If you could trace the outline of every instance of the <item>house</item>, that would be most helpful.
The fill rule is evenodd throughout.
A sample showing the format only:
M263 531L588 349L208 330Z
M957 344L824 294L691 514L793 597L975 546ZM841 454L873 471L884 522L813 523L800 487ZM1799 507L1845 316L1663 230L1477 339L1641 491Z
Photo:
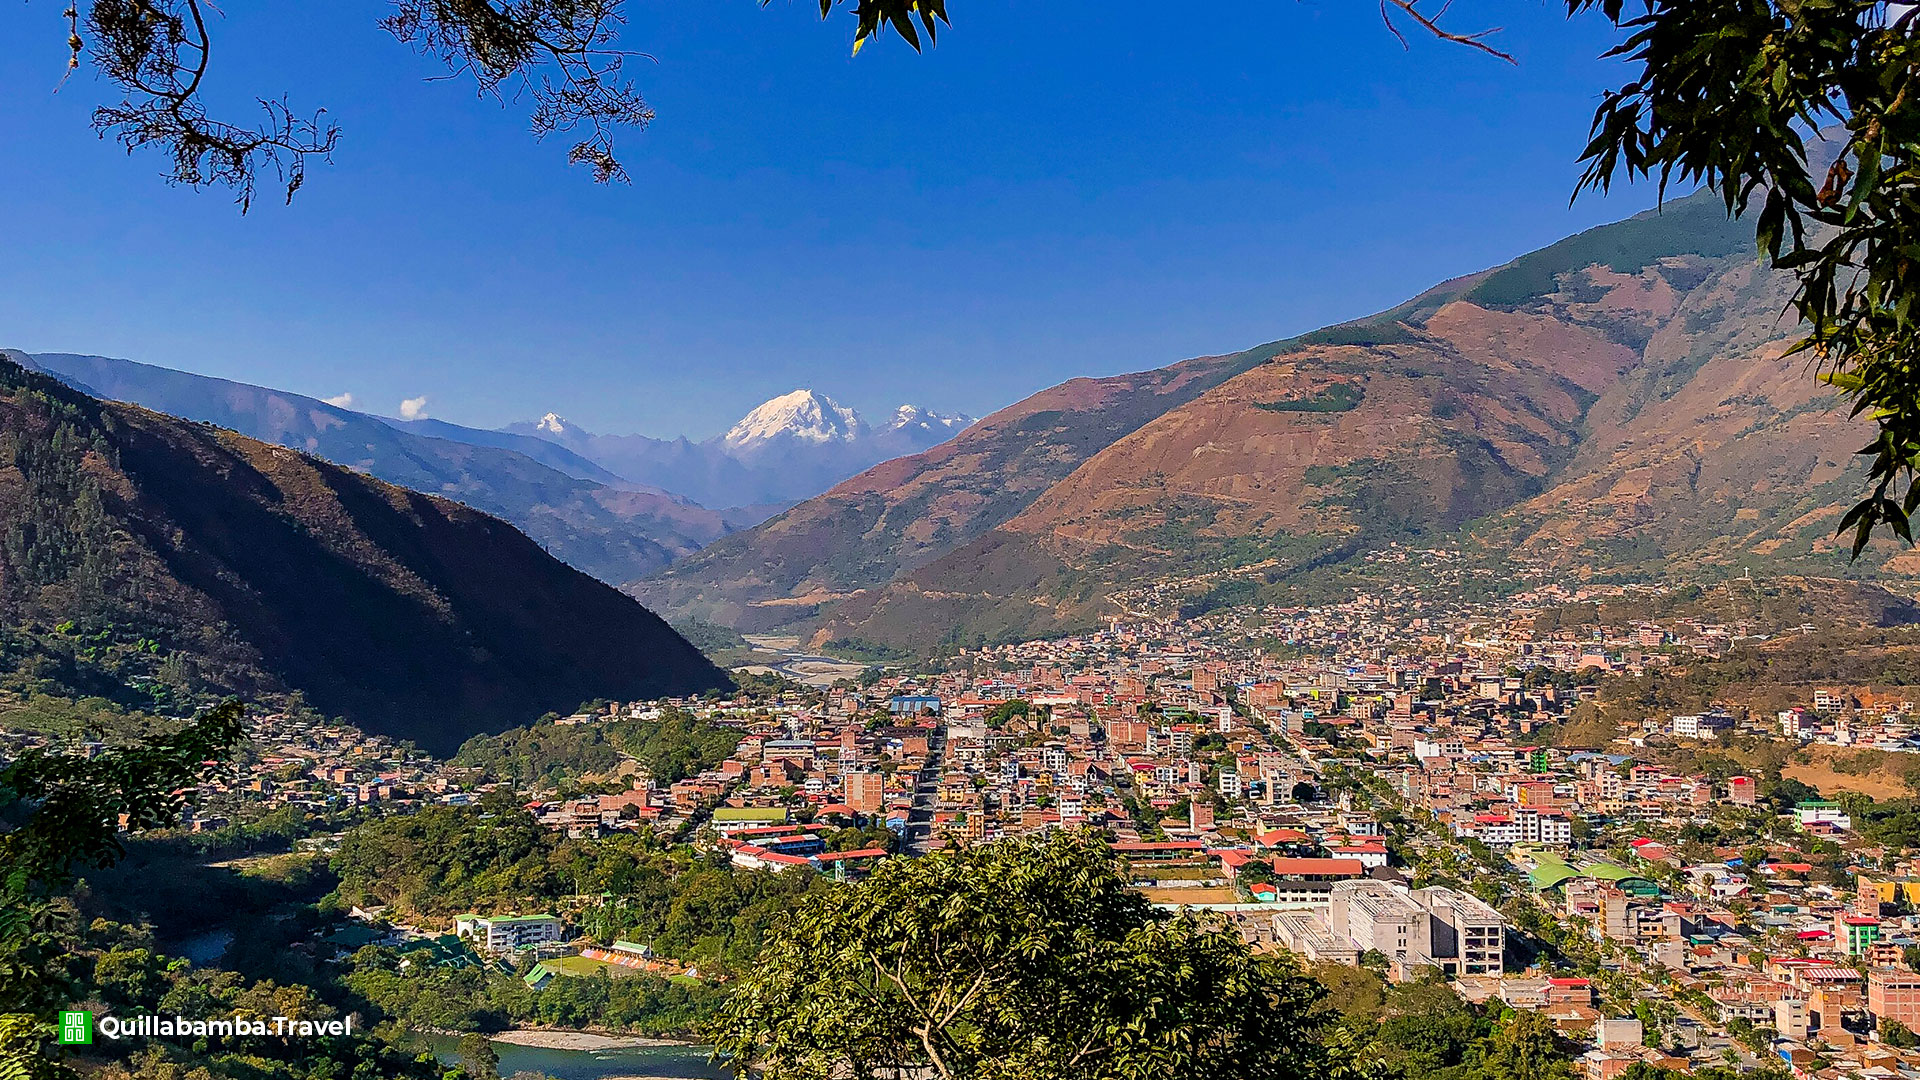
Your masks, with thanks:
M1333 859L1348 859L1357 860L1364 868L1369 870L1388 866L1388 851L1384 844L1376 842L1370 843L1358 843L1329 847L1328 854Z
M1338 858L1306 858L1276 857L1271 859L1276 893L1275 903L1326 905L1330 903L1331 892L1336 882L1362 878L1366 869L1358 859Z

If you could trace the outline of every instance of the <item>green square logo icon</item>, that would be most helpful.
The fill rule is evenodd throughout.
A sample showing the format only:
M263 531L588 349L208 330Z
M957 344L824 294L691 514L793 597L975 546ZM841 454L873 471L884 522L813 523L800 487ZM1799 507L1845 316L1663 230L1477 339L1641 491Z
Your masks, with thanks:
M93 1018L89 1011L61 1011L59 1021L58 1043L64 1045L91 1045L93 1041Z

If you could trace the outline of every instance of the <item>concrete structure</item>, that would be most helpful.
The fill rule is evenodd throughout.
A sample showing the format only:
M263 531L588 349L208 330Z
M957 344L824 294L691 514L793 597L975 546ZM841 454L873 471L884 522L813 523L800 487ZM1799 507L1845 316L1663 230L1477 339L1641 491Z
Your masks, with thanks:
M1503 969L1504 943L1504 919L1496 910L1478 898L1454 889L1436 886L1411 892L1411 898L1430 915L1430 936L1426 953L1429 960L1453 976L1499 974Z
M1602 1049L1626 1046L1637 1047L1643 1045L1644 1031L1641 1020L1629 1018L1603 1019L1596 1022L1594 1030L1595 1043Z
M458 936L469 940L478 948L488 952L501 953L563 940L563 921L554 916L545 914L516 916L482 916L470 914L456 917L455 931Z
M1803 1042L1811 1032L1811 1016L1808 1002L1804 998L1784 997L1773 1002L1772 1012L1773 1026L1783 1037Z
M1274 915L1272 923L1275 940L1288 949L1313 961L1352 965L1358 962L1359 952L1350 941L1333 934L1325 919L1315 912L1287 912Z
M1386 957L1395 973L1403 977L1412 970L1430 963L1430 914L1415 902L1408 890L1390 883L1368 879L1337 883L1331 891L1329 926L1335 936L1351 941L1357 952L1377 951Z

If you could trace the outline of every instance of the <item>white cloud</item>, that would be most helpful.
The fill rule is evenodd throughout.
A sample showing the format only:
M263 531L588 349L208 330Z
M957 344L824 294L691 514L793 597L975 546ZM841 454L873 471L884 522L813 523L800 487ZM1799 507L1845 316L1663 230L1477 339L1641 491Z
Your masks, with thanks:
M350 409L354 406L354 395L350 392L345 392L338 395L322 399L327 404L341 408Z
M400 417L407 420L419 420L427 417L426 405L428 400L425 394L421 396L402 400L399 406Z

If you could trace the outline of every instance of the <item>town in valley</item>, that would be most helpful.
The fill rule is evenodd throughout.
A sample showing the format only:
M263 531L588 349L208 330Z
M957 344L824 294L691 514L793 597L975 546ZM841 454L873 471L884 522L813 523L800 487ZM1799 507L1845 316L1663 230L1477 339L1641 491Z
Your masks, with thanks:
M1753 696L1645 711L1582 745L1610 685L1661 680L1813 628L1675 616L1604 621L1620 604L1661 600L1665 586L1540 586L1496 603L1429 602L1411 588L1324 606L1110 620L1101 630L960 652L934 664L868 665L857 677L743 678L743 691L673 699L593 702L506 736L481 736L447 759L302 712L255 712L242 764L198 791L175 832L185 836L246 836L249 821L300 820L290 850L324 861L366 823L460 809L474 830L515 813L558 840L589 846L634 838L743 875L858 882L882 861L1053 830L1086 830L1111 848L1132 886L1156 905L1228 924L1257 950L1289 952L1313 970L1361 969L1390 984L1442 983L1467 1004L1546 1016L1592 1080L1608 1080L1634 1066L1780 1068L1797 1077L1895 1076L1920 1067L1920 876L1882 802L1847 791L1846 772L1920 765L1920 728L1912 699L1859 683L1773 689L1763 710ZM331 964L374 945L419 963L508 973L531 989L640 974L714 984L731 973L608 923L604 897L588 890L438 916L422 905L354 904L298 944ZM720 735L721 752L658 776L643 755L613 754L597 769L508 770L494 741L537 734L562 763L566 745L675 723ZM15 749L48 736L12 734Z

